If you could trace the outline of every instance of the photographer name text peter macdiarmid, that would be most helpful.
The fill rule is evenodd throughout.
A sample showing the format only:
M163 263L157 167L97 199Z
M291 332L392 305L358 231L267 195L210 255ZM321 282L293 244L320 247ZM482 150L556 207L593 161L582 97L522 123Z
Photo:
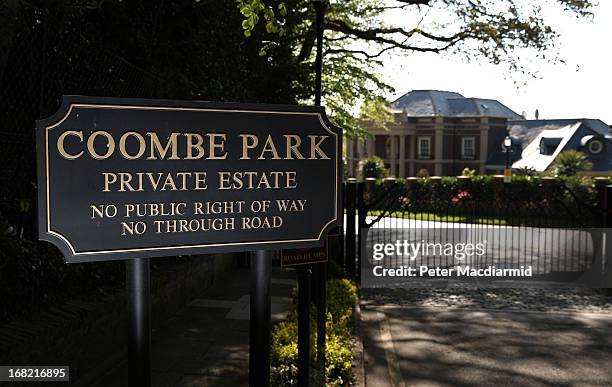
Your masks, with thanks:
M458 266L449 268L422 266L404 266L387 268L382 266L373 266L373 273L375 277L436 277L440 278L463 277L532 277L532 266L521 266L517 268L499 268L495 266L478 267L462 266Z

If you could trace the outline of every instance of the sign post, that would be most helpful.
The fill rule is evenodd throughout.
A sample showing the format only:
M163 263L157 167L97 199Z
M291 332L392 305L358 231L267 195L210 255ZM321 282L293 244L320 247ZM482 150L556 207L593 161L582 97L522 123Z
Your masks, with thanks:
M67 263L113 260L127 260L127 282L130 312L130 381L144 386L150 379L150 325L149 270L147 258L225 252L255 251L253 258L251 313L252 344L260 350L251 362L252 383L260 386L269 384L269 354L270 304L270 250L322 247L328 233L341 222L341 159L342 131L330 123L321 107L105 98L66 96L56 115L37 122L39 238L52 243L62 252Z
M298 271L298 387L307 387L309 384L310 368L310 294L311 270L309 265L305 267L301 267Z
M249 382L250 386L257 386L268 387L270 384L270 349L271 339L270 335L271 313L271 296L270 292L272 252L270 251L259 250L253 252L251 258L250 309L250 335L249 358Z
M147 387L151 385L151 350L150 299L150 270L149 261L144 258L126 260L126 282L128 297L129 324L128 341L128 371L129 385Z

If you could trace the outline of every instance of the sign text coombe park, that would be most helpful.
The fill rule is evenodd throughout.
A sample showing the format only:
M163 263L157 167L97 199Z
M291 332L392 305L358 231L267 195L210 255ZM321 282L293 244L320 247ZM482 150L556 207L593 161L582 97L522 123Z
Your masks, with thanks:
M57 245L69 262L163 256L209 252L306 247L322 245L329 230L340 222L340 167L341 131L329 122L322 108L279 105L228 104L178 101L116 99L70 96L64 98L62 107L53 117L37 122L37 134L40 237Z

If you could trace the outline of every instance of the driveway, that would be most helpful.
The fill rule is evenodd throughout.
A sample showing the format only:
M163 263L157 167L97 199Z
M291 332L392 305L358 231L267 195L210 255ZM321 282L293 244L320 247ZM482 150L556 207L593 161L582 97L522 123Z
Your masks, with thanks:
M365 364L365 386L612 386L612 298L587 290L555 289L457 289L447 290L423 289L363 289L361 311Z

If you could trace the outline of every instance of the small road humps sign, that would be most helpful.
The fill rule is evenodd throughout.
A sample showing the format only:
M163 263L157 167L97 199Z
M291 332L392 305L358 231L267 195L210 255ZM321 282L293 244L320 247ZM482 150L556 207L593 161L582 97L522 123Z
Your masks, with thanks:
M325 245L310 248L284 249L281 251L280 262L281 267L298 267L302 265L306 265L326 262L333 258L336 259L340 259L339 255L343 252L339 251L340 248L340 234L329 234L326 239Z
M283 249L281 257L281 267L290 267L310 264L328 262L328 255L327 246L322 247L316 247L301 249Z
M323 108L276 105L233 104L181 101L120 99L67 96L55 116L37 122L37 141L40 238L56 245L63 253L67 262L75 262L221 252L322 246L328 232L341 221L340 180L341 131L329 122Z

